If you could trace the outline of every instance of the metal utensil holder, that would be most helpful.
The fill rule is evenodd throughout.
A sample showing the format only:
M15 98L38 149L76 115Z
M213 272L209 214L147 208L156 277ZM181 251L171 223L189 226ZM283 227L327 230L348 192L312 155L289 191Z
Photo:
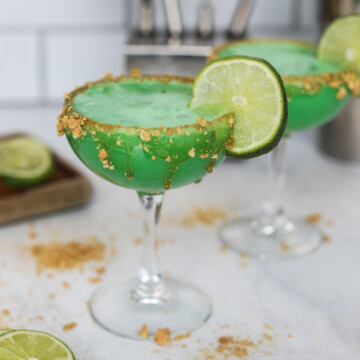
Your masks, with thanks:
M197 22L195 30L184 29L182 22L180 4L179 0L163 0L167 24L167 30L157 31L154 19L155 6L153 0L139 0L138 19L138 24L132 31L125 48L127 70L138 68L147 73L175 73L179 75L192 76L199 72L206 63L206 59L214 45L227 39L244 37L250 15L255 4L255 0L239 0L233 18L227 31L217 31L214 26L214 7L210 0L202 0L197 9Z

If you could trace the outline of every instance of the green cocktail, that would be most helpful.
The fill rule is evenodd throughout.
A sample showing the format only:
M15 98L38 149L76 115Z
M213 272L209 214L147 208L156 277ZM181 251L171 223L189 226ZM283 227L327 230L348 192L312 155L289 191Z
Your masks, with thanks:
M83 87L76 90L68 101L72 103L72 109L62 116L60 126L70 121L76 121L81 124L84 134L80 133L74 138L74 132L79 131L78 127L67 133L67 137L75 153L94 172L118 185L148 193L157 193L171 188L175 188L199 181L223 160L227 143L231 140L231 113L223 115L199 110L191 110L187 107L192 95L192 79L166 76L158 77L149 76L141 79L134 77L123 77L114 82L110 79L105 79L90 87ZM86 119L73 120L72 110L83 115Z
M284 131L287 119L287 105L285 91L279 74L266 62L248 58L237 57L229 61L224 61L205 67L195 80L176 76L141 76L138 71L132 72L132 76L115 77L110 75L99 81L87 84L65 95L64 109L58 118L57 128L59 135L65 134L73 150L88 168L105 179L123 187L136 190L139 196L143 211L143 262L138 277L114 286L104 286L97 291L90 304L90 311L95 321L107 330L122 336L137 339L154 335L159 328L170 327L172 334L186 333L202 325L211 312L211 301L207 295L195 287L162 277L157 260L158 237L156 232L164 191L199 181L222 161L226 154L243 158L258 156L269 151L276 146ZM262 86L257 85L257 79L262 79Z
M338 114L349 99L352 93L357 94L358 90L358 78L354 69L348 66L336 64L320 60L316 57L317 47L311 44L294 40L264 39L255 39L229 43L216 48L211 56L213 58L237 55L246 55L265 59L271 63L281 75L284 83L288 99L289 115L287 127L288 132L306 129L324 124Z
M319 126L329 121L339 113L352 95L359 95L360 81L355 66L347 63L337 63L321 60L317 57L317 47L307 43L294 40L266 39L255 39L231 42L215 48L209 60L236 55L244 55L267 59L277 70L283 79L288 100L288 122L286 130L289 135L293 132ZM286 217L278 199L283 180L285 141L283 140L270 156L268 179L267 199L262 208L260 215L253 217L245 216L224 225L220 232L221 239L229 246L238 251L247 253L261 258L274 257L286 257L299 255L307 253L318 247L322 241L322 236L318 229L301 219L289 221Z

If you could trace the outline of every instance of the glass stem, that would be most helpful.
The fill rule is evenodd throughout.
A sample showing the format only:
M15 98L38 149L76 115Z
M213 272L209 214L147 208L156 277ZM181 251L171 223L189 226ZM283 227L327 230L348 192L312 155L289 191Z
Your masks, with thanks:
M288 225L286 218L285 219L283 208L280 201L285 178L285 167L286 139L282 139L278 145L269 155L267 179L267 192L266 199L262 207L261 213L260 217L252 224L255 230L265 236L272 235Z
M138 193L142 209L143 217L142 223L143 233L142 241L143 243L143 258L142 265L139 272L137 286L133 291L132 295L133 299L139 302L147 304L157 304L165 302L169 296L169 295L161 275L158 257L158 240L157 227L160 217L162 202L164 197L164 193L152 195L139 192Z

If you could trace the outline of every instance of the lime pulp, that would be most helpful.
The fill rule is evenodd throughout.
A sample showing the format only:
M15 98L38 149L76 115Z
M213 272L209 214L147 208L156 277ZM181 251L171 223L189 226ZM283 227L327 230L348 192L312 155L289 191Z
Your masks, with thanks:
M42 332L26 330L16 330L1 334L0 335L0 359L5 360L75 360L75 358L69 347L60 340L49 334Z

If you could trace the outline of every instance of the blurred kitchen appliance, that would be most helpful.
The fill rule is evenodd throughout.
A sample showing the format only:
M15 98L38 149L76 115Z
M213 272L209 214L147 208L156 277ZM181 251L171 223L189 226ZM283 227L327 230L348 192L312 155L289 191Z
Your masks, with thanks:
M326 153L337 158L348 160L356 160L360 161L360 98L353 97L338 116L332 121L321 128L320 135L320 148ZM323 29L333 20L340 16L351 14L356 12L360 12L360 0L319 0L319 13L320 23Z
M138 19L135 29L131 29L129 38L125 46L126 66L128 71L134 68L138 68L145 73L175 73L179 75L192 76L199 72L206 62L206 58L210 53L213 46L230 38L238 38L244 36L250 16L256 0L238 0L229 28L225 31L216 29L214 23L215 4L219 6L224 6L223 2L219 3L209 0L202 0L194 11L197 15L197 23L193 30L184 28L179 0L161 0L168 29L157 29L154 19L155 7L160 4L154 0L138 0L134 12ZM133 8L135 2L131 1Z

